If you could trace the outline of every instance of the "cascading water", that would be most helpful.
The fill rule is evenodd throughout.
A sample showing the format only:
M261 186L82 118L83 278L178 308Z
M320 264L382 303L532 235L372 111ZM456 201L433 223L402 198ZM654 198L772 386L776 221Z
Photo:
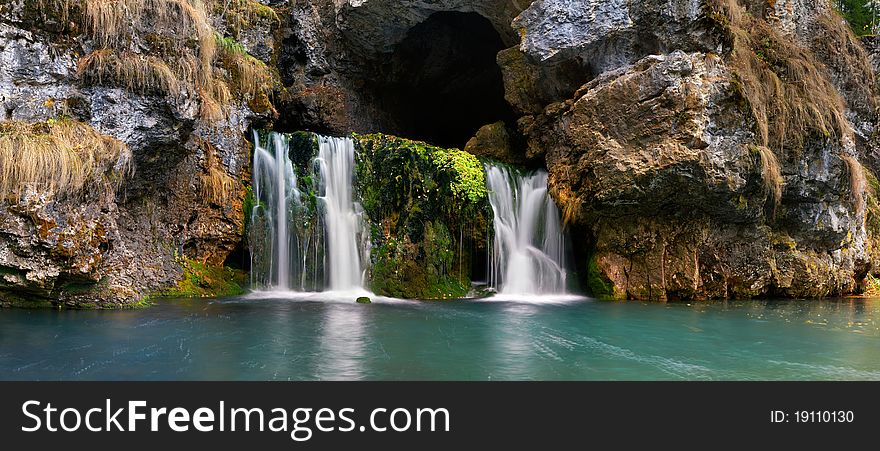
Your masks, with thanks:
M324 196L322 196L326 225L327 261L329 268L329 288L334 291L356 290L363 287L363 274L361 268L361 253L358 245L359 237L363 236L363 212L359 204L353 201L354 153L354 145L351 139L329 138L319 137L320 149L316 163L319 168Z
M284 135L273 132L264 144L255 132L255 146L253 166L253 206L250 218L251 276L253 286L284 290L307 291L357 291L363 288L363 275L362 262L368 260L362 210L354 199L353 188L355 150L353 141L347 138L317 137L318 152L299 164L291 159L290 140Z
M560 214L557 207L547 191L547 173L542 170L525 176L502 166L486 165L490 204L494 213L494 240L492 257L490 263L490 283L503 295L529 295L562 294L566 292L565 241L559 218Z
M253 285L270 286L284 290L290 289L291 261L297 262L301 250L296 233L292 235L288 233L289 211L302 208L301 194L297 187L297 178L290 161L288 153L288 143L284 135L272 133L268 144L264 148L255 131L254 136L255 147L253 159L253 196L255 203L251 212L252 281ZM260 248L260 252L255 252L256 248Z

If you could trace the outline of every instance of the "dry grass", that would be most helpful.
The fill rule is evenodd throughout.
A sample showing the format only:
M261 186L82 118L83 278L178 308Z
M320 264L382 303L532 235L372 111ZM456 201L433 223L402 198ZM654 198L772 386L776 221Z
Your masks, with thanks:
M201 196L206 202L217 205L224 205L230 201L235 189L235 178L228 174L216 155L216 150L209 142L199 139L199 144L205 154L205 172L199 176Z
M235 180L221 168L217 167L210 167L205 174L200 175L200 181L201 195L207 202L218 205L224 205L230 200L234 190Z
M236 88L239 93L248 98L252 99L261 94L266 94L271 91L272 83L272 76L268 68L264 63L249 55L237 53L236 54L228 55L225 59L227 66L232 73L232 79Z
M120 176L130 172L131 152L122 142L97 132L89 125L73 121L66 120L54 122L31 124L19 122L0 122L0 199L16 199L29 189L55 196L69 196L82 192L84 188L106 186L107 182L118 181Z
M761 174L765 190L769 195L773 202L772 207L773 214L775 217L776 210L781 202L784 180L781 174L781 169L775 154L768 148L764 146L755 146L755 150L759 155L761 163Z
M799 45L762 19L757 18L746 10L737 0L709 0L707 16L725 30L727 43L730 48L729 63L734 73L734 85L754 116L759 145L768 147L779 155L799 154L808 139L816 137L840 138L851 132L844 114L844 101L831 82L826 68L813 53Z
M865 114L874 114L880 105L876 88L876 77L865 48L854 34L844 18L835 13L820 17L817 23L816 31L811 38L811 46L822 59L823 63L832 71L832 77L835 83L840 89L848 94L845 99L849 108L855 111Z
M213 28L210 23L205 5L201 0L83 0L83 20L95 40L105 47L118 47L125 40L147 28L159 31L164 35L186 40L194 36L199 40L199 50L203 62L210 64L213 60Z
M156 92L177 97L181 90L180 81L174 71L161 59L157 57L131 53L124 53L118 54L108 49L102 49L91 53L81 58L78 63L78 73L81 78L91 83L102 84L109 83L124 87L130 91L146 94Z
M864 213L866 206L867 181L864 169L859 161L851 155L843 154L839 156L846 165L849 175L849 188L853 206L857 214Z
M79 67L84 80L91 83L113 83L134 91L144 93L158 91L176 96L180 94L197 95L200 100L200 117L209 121L219 121L225 117L230 104L238 99L232 96L230 86L246 103L259 95L268 96L274 86L274 77L264 64L247 54L238 43L234 52L223 45L236 42L219 36L211 24L208 12L223 7L224 2L195 0L83 0L82 21L95 40L104 47L82 58ZM152 48L147 56L131 53L128 49L137 44L149 32L161 44ZM262 16L274 14L272 8L251 5L247 2L234 2L237 9L250 9ZM227 72L218 72L214 65L221 61Z

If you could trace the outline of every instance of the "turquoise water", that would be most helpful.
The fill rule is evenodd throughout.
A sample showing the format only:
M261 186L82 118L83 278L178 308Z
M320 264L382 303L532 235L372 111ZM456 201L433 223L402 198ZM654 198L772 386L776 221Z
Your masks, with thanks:
M11 380L577 380L880 380L880 300L772 301L684 304L613 303L590 301L548 302L466 301L442 303L392 301L361 305L346 300L257 299L252 297L220 301L164 301L148 310L130 311L0 310L0 379Z

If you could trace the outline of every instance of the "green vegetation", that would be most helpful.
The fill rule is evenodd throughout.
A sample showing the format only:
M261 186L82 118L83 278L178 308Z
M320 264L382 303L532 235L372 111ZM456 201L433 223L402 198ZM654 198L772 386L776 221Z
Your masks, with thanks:
M224 0L215 2L214 10L218 15L222 15L234 36L238 36L241 30L252 28L257 22L268 22L274 24L281 24L280 18L273 8L262 4L254 0Z
M855 33L860 36L873 35L877 33L878 25L878 15L880 15L880 2L873 0L832 0L832 4L835 8L848 22Z
M226 267L220 267L212 266L186 258L181 258L180 263L183 274L182 278L176 285L157 294L160 297L222 297L239 295L245 293L241 286L245 283L245 272Z
M361 184L365 209L374 210L382 205L395 207L404 205L417 206L418 201L430 197L437 197L441 207L446 207L443 213L454 214L463 207L462 215L473 213L487 201L488 194L483 165L475 156L457 149L444 149L424 143L381 134L368 135L354 135L361 149L359 153L358 172L361 179L382 181L371 186L366 183Z
M469 274L463 274L460 278L456 269L456 254L454 244L445 225L437 222L427 224L425 237L418 243L413 243L407 236L402 239L389 238L376 249L372 269L372 288L375 293L398 298L434 300L444 300L462 298L468 294L470 287Z
M224 38L215 32L215 38L217 42L219 60L222 66L230 76L230 83L235 93L241 98L247 101L249 106L256 112L261 113L270 112L275 113L274 107L269 99L276 84L276 75L266 64L247 53L243 45L229 37Z
M297 175L298 188L303 195L303 201L308 210L306 215L310 221L315 218L311 215L317 212L317 193L318 187L315 182L317 178L314 172L313 161L317 156L319 151L318 135L310 132L297 131L284 136L288 141L288 156ZM319 225L314 224L315 228Z
M317 135L309 132L299 131L286 135L289 145L289 157L294 167L297 171L298 178L311 177L311 164L313 160L317 155L319 151L319 144Z
M374 247L371 272L372 289L379 294L403 298L432 299L450 299L464 297L470 290L471 254L486 247L488 225L491 215L483 166L475 156L456 149L445 149L418 142L386 135L355 135L358 148L356 181L362 204L372 225L371 237Z
M255 206L255 200L253 191L253 187L248 185L245 189L245 197L244 197L242 210L244 215L243 236L248 236L250 225L251 215Z
M589 259L587 277L587 285L593 297L603 300L609 300L614 298L614 284L603 274L598 265L598 259L596 255L592 255Z

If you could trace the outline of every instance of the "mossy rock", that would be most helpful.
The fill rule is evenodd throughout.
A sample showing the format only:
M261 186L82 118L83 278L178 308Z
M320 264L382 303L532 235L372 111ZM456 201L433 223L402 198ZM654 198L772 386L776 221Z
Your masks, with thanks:
M372 302L370 298L365 296L361 296L356 299L356 303L361 304L371 304L371 302Z
M370 275L373 291L380 295L411 299L451 299L465 297L470 290L471 254L476 250L485 250L489 237L491 214L483 164L475 156L457 149L447 149L387 135L353 135L356 146L355 190L365 211L372 245ZM297 175L298 188L303 195L302 211L296 213L304 219L296 226L304 228L298 232L320 239L322 227L318 217L318 181L313 162L319 151L319 136L309 132L297 132L283 135L288 144L288 156Z
M602 271L599 267L598 262L598 256L594 254L590 256L588 265L587 278L587 284L591 294L594 297L601 300L610 300L614 299L614 284Z
M155 294L160 297L200 297L205 298L226 297L244 294L242 286L246 280L245 272L226 267L216 267L185 258L181 260L181 267L183 271L183 276L175 286Z
M289 145L289 150L288 155L299 175L311 173L311 166L312 162L319 152L319 144L317 135L310 132L299 131L285 135Z
M371 239L373 246L371 272L372 288L375 293L396 298L434 300L465 298L470 290L471 253L485 249L491 216L484 167L477 157L457 149L446 149L419 142L382 134L353 135L357 149L356 181L362 204L372 227Z

